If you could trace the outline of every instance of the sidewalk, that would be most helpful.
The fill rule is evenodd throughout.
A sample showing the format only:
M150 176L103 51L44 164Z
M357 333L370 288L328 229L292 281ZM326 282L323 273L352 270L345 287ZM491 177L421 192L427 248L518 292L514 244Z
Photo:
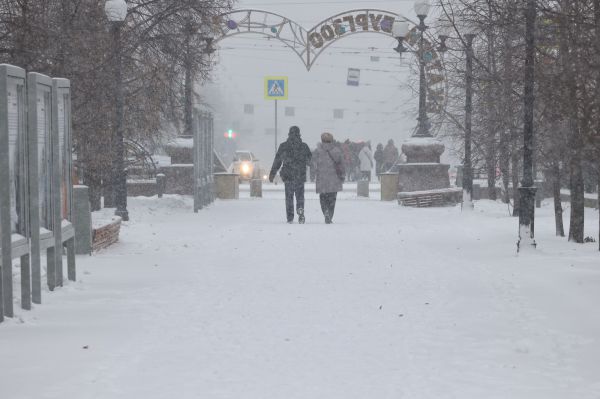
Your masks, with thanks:
M377 201L344 199L339 202L333 225L324 225L316 197L307 199L307 225L285 224L283 193L272 192L267 198L221 201L194 215L190 199L173 196L130 199L131 222L123 224L122 242L94 256L78 258L80 280L44 297L45 304L29 312L19 311L16 318L0 325L0 389L3 398L110 399L220 398L267 399L348 398L407 399L472 398L501 399L597 399L600 395L600 318L596 317L600 294L600 270L596 245L574 245L554 236L552 207L548 202L537 212L536 229L539 248L534 254L515 255L517 223L502 204L480 201L471 215L461 214L459 208L414 209ZM597 213L589 209L589 225L597 226Z

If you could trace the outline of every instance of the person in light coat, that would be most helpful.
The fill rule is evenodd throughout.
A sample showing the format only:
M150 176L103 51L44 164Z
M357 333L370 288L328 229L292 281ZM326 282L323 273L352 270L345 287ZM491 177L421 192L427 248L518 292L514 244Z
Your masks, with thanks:
M367 142L361 149L358 156L360 163L361 178L364 180L371 181L371 173L373 166L373 154L372 154L370 142Z
M341 149L334 144L333 134L325 132L321 136L321 141L314 153L313 160L313 164L315 169L316 183L316 192L319 193L321 207L326 223L331 225L335 209L337 193L343 190L343 182L345 173L343 153Z

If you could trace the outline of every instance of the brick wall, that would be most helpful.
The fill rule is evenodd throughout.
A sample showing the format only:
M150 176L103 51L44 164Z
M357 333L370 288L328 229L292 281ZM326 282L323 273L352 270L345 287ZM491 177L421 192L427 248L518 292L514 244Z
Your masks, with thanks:
M92 250L97 251L106 248L114 243L118 242L121 224L121 218L114 218L116 219L106 225L92 229Z

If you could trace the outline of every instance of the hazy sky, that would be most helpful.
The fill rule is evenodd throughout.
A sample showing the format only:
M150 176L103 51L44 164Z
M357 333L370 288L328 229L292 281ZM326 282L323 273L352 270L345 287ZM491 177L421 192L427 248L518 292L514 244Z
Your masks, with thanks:
M213 77L209 100L216 109L216 134L220 136L227 128L237 128L239 134L237 140L238 148L252 150L267 164L271 162L274 150L274 136L266 134L266 129L274 127L274 103L264 99L263 80L266 75L289 76L289 100L279 102L279 142L285 139L290 125L298 125L301 129L302 137L313 148L323 131L331 131L338 140L349 138L354 141L369 140L375 145L379 142L385 143L390 138L399 143L410 135L416 124L418 98L412 89L418 80L414 70L415 56L408 54L401 57L393 50L397 42L392 38L381 34L361 33L340 39L323 53L309 73L296 54L277 40L271 40L255 35L245 35L224 39L218 43L217 64ZM352 9L378 9L399 13L414 21L413 1L299 0L244 0L237 3L236 9L258 9L283 15L308 29L331 16ZM347 85L348 68L360 68L360 86L354 87ZM284 117L284 107L295 107L295 117ZM333 109L344 109L344 119L333 119ZM254 104L254 115L244 114L244 104ZM379 56L379 62L372 61L371 56Z

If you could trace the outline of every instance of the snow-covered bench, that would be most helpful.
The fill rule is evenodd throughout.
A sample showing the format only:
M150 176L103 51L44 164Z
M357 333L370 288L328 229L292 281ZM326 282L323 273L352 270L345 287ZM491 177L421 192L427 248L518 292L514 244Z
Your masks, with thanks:
M408 192L398 192L398 203L403 206L418 207L435 207L439 206L452 205L460 202L462 197L462 188L448 188L444 189L439 189L422 191Z

